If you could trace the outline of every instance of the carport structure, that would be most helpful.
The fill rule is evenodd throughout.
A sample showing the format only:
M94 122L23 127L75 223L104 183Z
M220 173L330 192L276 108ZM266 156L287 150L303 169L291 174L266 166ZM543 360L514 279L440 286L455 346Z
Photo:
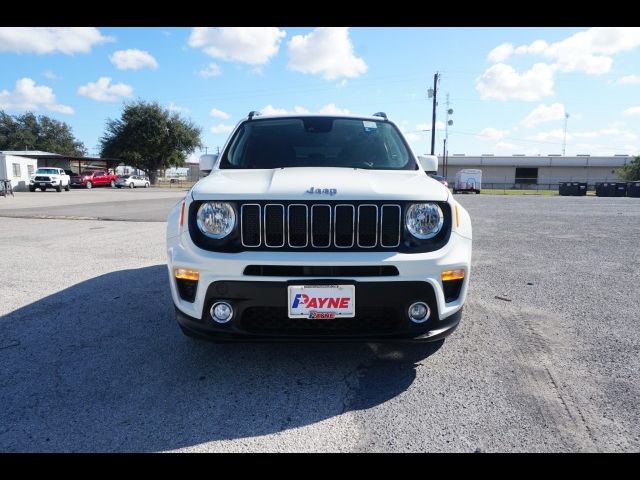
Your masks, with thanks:
M62 155L50 152L36 151L11 151L12 155L28 157L37 160L37 167L54 167L72 170L76 173L81 173L88 170L113 170L115 173L115 168L119 165L125 163L120 159L95 157Z

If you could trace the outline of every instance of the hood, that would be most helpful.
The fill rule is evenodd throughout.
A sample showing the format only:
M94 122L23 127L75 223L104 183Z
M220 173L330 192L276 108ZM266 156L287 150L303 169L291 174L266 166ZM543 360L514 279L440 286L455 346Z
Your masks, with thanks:
M232 170L213 170L211 174L193 186L192 195L195 200L219 199L238 200L312 200L316 201L337 200L419 200L445 201L450 193L446 187L428 176L422 171L394 170L375 170L323 167L294 167L278 169Z

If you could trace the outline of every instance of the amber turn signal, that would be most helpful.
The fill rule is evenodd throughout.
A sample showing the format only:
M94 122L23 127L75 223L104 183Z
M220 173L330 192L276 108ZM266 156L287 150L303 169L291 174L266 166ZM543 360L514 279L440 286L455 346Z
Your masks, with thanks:
M175 278L177 279L197 281L199 280L199 273L198 271L186 269L178 268L179 269L175 269Z
M441 276L441 278L443 282L447 281L458 280L464 279L465 274L464 269L456 269L454 270L448 270L442 271Z
M185 206L186 202L184 200L182 203L181 209L179 226L181 227L185 224L184 223Z

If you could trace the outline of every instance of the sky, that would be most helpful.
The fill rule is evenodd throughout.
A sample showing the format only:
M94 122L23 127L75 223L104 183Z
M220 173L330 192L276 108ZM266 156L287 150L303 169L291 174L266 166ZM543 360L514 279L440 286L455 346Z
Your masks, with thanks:
M202 129L202 141L209 153L223 146L233 126L253 109L265 113L302 112L371 114L382 110L399 125L416 154L430 153L432 103L427 94L436 72L441 73L438 90L436 153L442 153L448 94L453 124L448 128L448 154L542 155L562 153L566 120L566 155L640 154L640 27L548 28L479 28L300 27L92 28L0 27L0 109L15 115L30 110L68 123L91 155L99 155L99 141L108 119L119 118L124 103L136 100L155 101L189 119Z

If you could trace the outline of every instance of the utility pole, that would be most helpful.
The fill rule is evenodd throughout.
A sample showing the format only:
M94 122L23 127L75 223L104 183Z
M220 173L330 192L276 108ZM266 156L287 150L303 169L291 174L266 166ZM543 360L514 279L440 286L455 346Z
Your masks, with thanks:
M436 118L437 94L437 88L440 75L437 71L434 75L434 82L433 89L428 89L428 98L433 97L432 116L432 126L431 149L431 155L434 155L435 149L435 140Z
M566 140L567 130L567 126L569 115L565 110L564 129L564 134L562 151L562 155L563 157L565 156L566 148Z
M205 156L208 152L208 147L206 146L204 147L205 151Z
M443 145L442 164L442 176L446 178L446 148L447 140L446 136L443 140Z
M445 131L445 135L443 153L443 175L446 179L447 171L447 164L446 166L447 161L446 146L448 139L448 133L449 111L449 105L450 103L449 98L449 93L447 93L446 98L446 114Z

